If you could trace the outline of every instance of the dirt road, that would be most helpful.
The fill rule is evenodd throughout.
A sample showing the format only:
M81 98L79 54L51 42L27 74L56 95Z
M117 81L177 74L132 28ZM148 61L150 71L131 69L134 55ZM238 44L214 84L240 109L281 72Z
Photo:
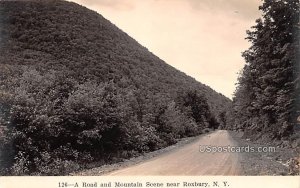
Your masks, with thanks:
M198 140L182 147L159 156L153 158L149 160L136 165L111 172L104 175L115 175L119 176L134 175L199 175L241 175L241 166L239 162L239 157L240 157L238 153L231 153L227 152L217 153L200 152L200 145L223 146L236 146L236 144L227 131L221 130L217 131L202 137Z

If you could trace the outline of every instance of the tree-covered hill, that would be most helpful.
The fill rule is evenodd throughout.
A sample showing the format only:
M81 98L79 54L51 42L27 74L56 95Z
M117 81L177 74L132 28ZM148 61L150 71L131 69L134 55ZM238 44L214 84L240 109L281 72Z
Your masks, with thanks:
M88 164L101 161L108 162L122 158L126 158L167 146L176 142L179 138L201 134L205 128L213 128L224 127L226 123L226 110L232 101L227 98L172 67L153 54L107 20L97 13L74 3L57 0L39 1L0 1L0 113L1 157L0 161L1 173L18 175L25 174L65 174L83 167Z

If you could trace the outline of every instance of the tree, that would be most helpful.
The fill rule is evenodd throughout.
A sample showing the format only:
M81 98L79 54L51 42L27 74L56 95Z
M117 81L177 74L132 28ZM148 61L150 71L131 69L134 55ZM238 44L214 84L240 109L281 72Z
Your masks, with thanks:
M299 108L296 101L299 100L299 94L297 94L297 88L299 88L299 67L298 63L299 43L299 0L265 0L259 8L262 12L262 18L258 19L255 26L253 26L251 31L247 31L248 36L247 38L253 45L243 53L246 64L239 79L239 85L235 93L234 103L235 113L237 119L237 123L244 124L245 130L256 130L256 132L272 132L271 138L280 138L291 134L296 121L296 118L299 114Z

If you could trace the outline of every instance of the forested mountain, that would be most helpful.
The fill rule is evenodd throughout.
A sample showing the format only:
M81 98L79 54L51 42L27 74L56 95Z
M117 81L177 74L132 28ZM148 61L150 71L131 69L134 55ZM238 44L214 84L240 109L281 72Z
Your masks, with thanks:
M234 111L233 114L235 118L232 123L235 129L240 129L245 130L246 136L258 140L274 140L286 139L291 136L295 130L299 130L299 122L296 121L300 114L299 103L300 92L299 77L299 30L300 26L299 19L299 0L265 0L260 9L263 13L262 18L258 19L255 26L248 33L247 39L252 43L251 47L242 54L246 61L246 64L239 78L239 84L234 97L233 104Z
M57 0L45 1L0 1L0 90L1 156L0 165L2 174L12 174L16 175L27 174L64 174L76 170L89 163L100 161L108 162L116 159L129 157L164 147L176 142L178 138L200 134L206 128L214 128L225 126L226 120L225 111L230 104L230 100L167 64L138 43L99 14L74 3Z

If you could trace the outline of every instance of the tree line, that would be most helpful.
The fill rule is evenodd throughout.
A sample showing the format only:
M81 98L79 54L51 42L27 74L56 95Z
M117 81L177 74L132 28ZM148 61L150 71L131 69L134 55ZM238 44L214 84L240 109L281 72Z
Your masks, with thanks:
M264 0L262 5L258 8L262 11L262 17L256 20L256 25L247 31L247 40L251 42L251 47L242 54L246 63L239 77L238 84L233 101L233 107L232 114L234 118L231 121L233 126L231 128L244 130L247 136L254 139L273 140L288 139L297 129L298 124L297 119L300 115L299 100L300 95L299 74L299 0Z

